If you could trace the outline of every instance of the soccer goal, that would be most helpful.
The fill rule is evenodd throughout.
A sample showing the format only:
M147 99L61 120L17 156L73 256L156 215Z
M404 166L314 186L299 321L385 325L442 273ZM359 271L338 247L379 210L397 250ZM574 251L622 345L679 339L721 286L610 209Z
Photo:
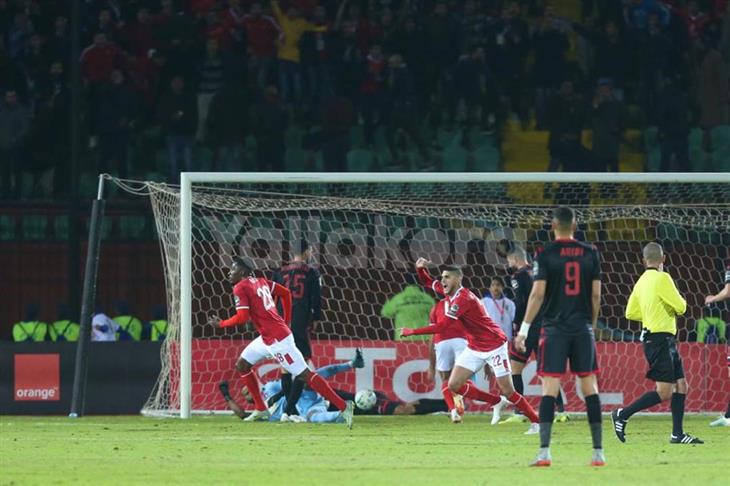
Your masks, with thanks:
M231 381L233 391L241 387L233 366L244 344L255 336L250 328L218 329L207 324L210 314L225 318L233 313L232 289L225 276L234 254L253 258L259 275L266 276L292 257L293 243L305 237L313 246L322 277L323 319L313 325L313 362L317 366L350 359L356 347L363 348L366 366L334 380L334 386L351 392L364 388L376 389L402 401L439 396L439 386L427 381L429 342L397 339L395 327L403 324L400 312L410 311L412 316L427 315L430 292L410 287L415 284L413 261L423 255L435 264L455 263L465 267L465 285L483 295L492 276L502 276L510 286L506 261L495 252L498 242L506 238L523 246L529 254L550 240L550 212L557 204L571 205L576 211L579 225L577 238L595 243L601 252L604 285L598 337L601 393L605 409L631 401L646 390L644 357L638 339L640 327L622 317L631 286L642 272L640 249L648 240L663 243L667 253L667 267L688 302L688 312L678 320L680 345L689 379L688 412L723 410L730 390L725 369L725 330L712 315L728 321L728 309L704 307L704 297L721 289L724 265L730 258L730 174L493 173L183 173L180 187L150 182L144 184L151 201L164 262L170 330L162 351L162 373L142 413L188 417L193 413L226 410L216 386L223 379ZM526 396L535 403L540 389L533 362L525 369ZM568 410L584 410L570 377L563 383ZM279 373L273 362L257 368L263 380ZM427 317L413 317L407 325L425 325Z

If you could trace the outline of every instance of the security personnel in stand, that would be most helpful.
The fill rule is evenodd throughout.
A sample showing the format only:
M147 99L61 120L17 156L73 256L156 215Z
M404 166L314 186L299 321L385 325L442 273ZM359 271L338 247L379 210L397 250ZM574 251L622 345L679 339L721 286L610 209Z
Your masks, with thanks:
M165 306L161 305L155 305L152 310L152 320L149 322L150 326L150 340L155 342L159 341L163 341L166 337L168 329L168 324Z
M26 314L24 320L14 324L12 329L13 339L16 342L41 342L46 340L48 327L46 323L38 320L38 306L35 304L29 304L26 308Z
M49 326L49 334L52 341L57 342L74 342L78 341L80 328L78 323L74 322L71 318L71 314L69 306L65 304L60 304L58 314L58 319Z
M117 341L123 341L127 340L140 341L143 327L141 320L131 315L128 304L124 300L117 303L118 316L112 318L119 326L117 333Z

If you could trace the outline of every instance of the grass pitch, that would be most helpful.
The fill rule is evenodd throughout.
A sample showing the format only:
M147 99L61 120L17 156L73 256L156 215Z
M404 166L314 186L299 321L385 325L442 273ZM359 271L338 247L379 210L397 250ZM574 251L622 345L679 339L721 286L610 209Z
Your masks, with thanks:
M727 466L730 455L730 428L708 428L708 416L687 416L685 430L706 440L704 445L669 445L668 439L671 428L671 417L634 417L627 428L627 444L619 444L610 427L610 419L604 416L604 446L609 464L602 468L587 467L591 453L588 427L584 417L576 417L570 422L553 425L553 467L534 469L526 467L537 451L538 437L523 435L527 425L513 424L490 426L487 415L467 416L461 425L452 425L445 416L357 417L352 431L339 424L244 423L232 417L208 417L189 420L91 416L75 420L58 417L0 417L0 484L250 484L254 485L345 484L377 485L568 484L730 484Z

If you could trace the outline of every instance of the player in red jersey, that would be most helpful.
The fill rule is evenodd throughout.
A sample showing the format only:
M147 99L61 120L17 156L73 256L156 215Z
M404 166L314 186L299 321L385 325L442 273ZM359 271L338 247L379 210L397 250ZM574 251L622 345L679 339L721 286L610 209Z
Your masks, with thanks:
M460 320L467 335L468 344L464 351L458 356L449 378L448 388L453 393L502 407L509 401L526 415L533 425L527 433L537 433L538 416L524 397L515 391L512 383L506 336L498 325L491 320L479 298L468 289L462 287L463 272L456 266L448 266L443 269L440 281L435 281L425 267L431 262L419 257L416 266L419 278L423 285L430 287L438 294L444 295L448 309L445 310L446 322L417 329L401 329L404 336L442 332L456 321ZM479 390L469 378L481 369L486 365L490 365L501 392L507 399ZM457 412L452 406L452 416Z
M466 333L460 321L457 320L440 333L433 334L429 360L429 381L433 381L434 376L437 371L442 381L442 393L446 402L455 404L449 410L456 408L457 413L452 416L452 421L459 423L464 412L463 398L459 395L453 395L448 386L448 380L457 356L467 347ZM437 325L447 320L446 311L449 302L444 298L432 307L429 318L429 325Z
M353 402L344 400L336 394L325 380L316 373L311 371L300 351L296 348L292 334L287 323L291 315L292 296L290 291L285 287L263 278L256 278L253 273L254 265L249 259L234 258L229 274L229 280L234 286L233 290L236 310L236 314L229 319L221 320L212 315L210 323L225 327L245 324L250 318L260 335L245 347L236 363L236 369L243 374L242 379L252 396L256 410L244 420L246 421L261 420L268 420L269 412L262 397L258 380L252 368L259 361L269 358L275 358L282 367L292 375L301 380L340 410L349 428L351 428L354 408ZM277 311L274 297L282 298L284 318Z

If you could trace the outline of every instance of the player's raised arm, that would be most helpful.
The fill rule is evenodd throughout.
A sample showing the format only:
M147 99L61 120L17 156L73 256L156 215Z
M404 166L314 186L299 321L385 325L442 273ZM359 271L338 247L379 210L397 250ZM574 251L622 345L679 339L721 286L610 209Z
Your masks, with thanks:
M426 266L432 263L430 261L422 257L419 257L415 264L419 280L423 286L430 288L435 292L440 295L444 295L444 290L442 285L440 281L433 278L430 274Z

